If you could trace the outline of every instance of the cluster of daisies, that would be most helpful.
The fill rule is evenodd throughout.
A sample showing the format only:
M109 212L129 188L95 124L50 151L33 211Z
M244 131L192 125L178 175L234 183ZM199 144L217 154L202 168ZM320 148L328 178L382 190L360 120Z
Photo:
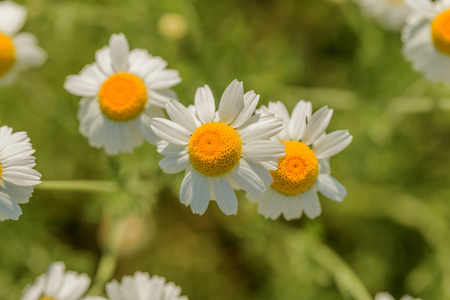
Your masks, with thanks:
M403 53L405 58L412 64L412 68L417 72L423 74L428 81L450 83L450 0L444 0L354 0L360 4L366 14L378 20L382 25L393 30L402 30Z
M81 274L71 271L66 271L64 263L60 262L54 262L48 267L47 272L38 277L34 283L27 286L23 292L20 300L151 300L188 300L187 296L181 296L181 288L172 282L166 282L165 277L151 276L147 273L136 272L133 276L126 276L122 278L121 282L114 280L106 284L106 293L108 298L93 296L85 296L90 286L91 280L87 274Z

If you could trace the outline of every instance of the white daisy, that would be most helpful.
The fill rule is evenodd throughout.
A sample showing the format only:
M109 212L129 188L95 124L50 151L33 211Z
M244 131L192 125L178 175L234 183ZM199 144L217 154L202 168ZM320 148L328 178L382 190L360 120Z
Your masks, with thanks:
M271 177L267 169L275 169L277 159L284 155L284 145L268 140L282 129L282 120L269 116L252 115L259 100L259 96L252 91L244 94L243 84L234 80L226 89L222 95L217 113L215 113L215 104L213 94L207 85L198 89L195 95L195 105L190 110L177 102L172 101L167 104L166 109L172 121L160 118L155 118L151 127L162 141L158 142L158 152L166 156L159 163L160 167L167 173L175 173L185 170L186 174L181 185L180 194L180 201L190 207L194 213L203 214L207 208L210 199L216 200L221 210L226 214L236 214L238 204L233 188L237 189L241 188L250 193L261 195L266 189L264 182L270 185Z
M96 62L83 68L79 74L68 76L64 85L65 89L74 95L82 96L78 117L80 121L80 132L89 139L90 145L97 148L104 148L107 154L114 155L120 152L132 152L134 148L141 145L144 139L155 145L157 139L150 126L153 117L163 117L164 113L162 109L168 101L176 99L176 94L170 88L182 81L177 70L166 69L167 62L161 58L152 56L144 49L134 49L130 51L126 37L122 34L113 34L109 40L109 44L96 52Z
M21 300L79 300L87 290L90 284L90 278L85 274L81 274L71 271L65 271L65 265L61 262L54 262L48 268L47 272L38 277L34 283L26 287L22 295Z
M17 73L23 69L37 67L43 64L47 57L46 52L37 45L37 39L33 34L25 32L18 33L25 23L27 15L27 11L25 7L10 1L2 1L0 4L0 86L11 84L15 80Z
M112 300L188 300L187 296L180 296L181 292L181 288L172 282L166 282L165 277L154 276L150 277L148 273L137 272L132 276L127 276L123 277L120 283L118 281L114 280L106 285L106 292L108 297ZM88 297L84 300L100 300L106 298L98 297Z
M330 175L329 158L340 152L350 144L352 137L347 130L340 130L325 134L326 129L332 116L333 110L325 106L311 115L312 111L311 103L301 100L295 107L291 116L282 102L270 102L268 107L264 106L258 111L262 113L270 113L284 120L284 129L274 138L277 142L286 146L284 156L279 159L277 170L271 171L273 182L264 194L259 197L248 194L249 200L258 204L258 212L267 218L276 219L282 214L288 220L300 218L303 210L309 218L315 218L321 214L321 207L317 193L319 191L328 198L342 202L347 193L345 187Z
M361 7L366 15L375 19L383 26L387 28L392 30L399 31L406 24L406 19L410 13L411 10L404 0L355 0Z
M377 293L374 300L395 300L390 294L386 292L381 292L383 293ZM400 300L422 300L419 298L414 298L408 295L404 295Z
M405 56L412 64L413 69L419 73L423 73L426 78L431 81L435 81L450 82L450 32L448 29L450 26L450 0L443 0L434 2L426 0L406 0L408 4L413 10L402 33L403 48L403 52Z
M3 125L0 129L0 220L12 219L16 220L23 212L18 204L27 203L36 185L40 183L41 174L32 168L35 166L35 157L31 155L36 151L32 147L30 140L25 132L18 132L12 133L12 128Z

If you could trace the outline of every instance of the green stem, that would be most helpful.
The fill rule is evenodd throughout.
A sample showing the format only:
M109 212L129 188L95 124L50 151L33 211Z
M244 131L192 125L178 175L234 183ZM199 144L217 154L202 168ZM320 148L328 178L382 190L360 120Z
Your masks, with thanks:
M325 244L316 243L315 247L312 247L310 253L311 257L325 269L332 274L338 287L346 300L347 298L361 300L372 300L373 298L368 291L360 279L349 266L341 257Z
M44 190L57 191L69 191L92 192L115 192L119 189L115 181L90 180L64 180L58 181L44 181L40 184L36 186L36 189Z

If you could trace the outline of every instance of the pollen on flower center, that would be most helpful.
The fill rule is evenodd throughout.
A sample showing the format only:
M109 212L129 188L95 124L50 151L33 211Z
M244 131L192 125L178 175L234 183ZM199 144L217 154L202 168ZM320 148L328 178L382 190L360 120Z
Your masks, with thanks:
M443 12L436 16L431 25L432 37L433 43L437 50L447 55L450 55L450 9Z
M201 173L208 176L220 176L230 172L238 163L241 157L242 142L236 130L226 124L218 122L212 122L204 124L195 130L190 139L188 149L190 160L195 169Z
M306 191L312 186L316 179L319 171L318 162L313 151L306 145L297 141L291 141L282 143L286 146L285 151L286 155L279 159L277 171L270 171L272 175L273 179L272 187L282 193L289 195L294 195Z
M115 121L128 121L135 118L144 110L147 100L147 91L144 83L140 78L132 74L123 72L125 73L116 73L110 76L102 85L98 94L98 98L101 109L106 116Z
M15 61L15 50L14 46L10 37L2 33L0 33L0 76L2 76L8 72L11 68L13 65Z

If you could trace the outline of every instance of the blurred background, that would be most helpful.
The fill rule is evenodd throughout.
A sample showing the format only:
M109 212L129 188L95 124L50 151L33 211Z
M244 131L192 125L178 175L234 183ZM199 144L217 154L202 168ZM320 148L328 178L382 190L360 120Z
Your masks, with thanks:
M428 300L450 299L450 173L450 87L432 84L413 72L402 56L400 34L385 29L362 13L359 7L350 1L265 0L227 1L185 0L144 1L138 0L24 0L17 2L28 7L29 16L24 29L37 35L40 46L48 51L49 59L42 68L22 73L18 82L0 90L0 124L13 127L15 131L27 131L36 150L37 170L43 174L42 180L109 180L118 184L108 192L72 191L44 185L38 186L19 220L0 222L0 299L19 299L23 288L46 270L51 261L64 261L68 269L89 274L93 278L108 239L113 239L117 248L117 265L113 275L116 280L140 270L162 276L182 287L184 295L196 300L283 299L354 299L354 282L361 281L372 295L387 290L397 298L406 293ZM101 150L92 148L78 130L77 112L79 98L63 90L65 76L79 72L83 66L94 61L95 51L108 43L111 33L126 34L131 48L144 48L168 61L168 67L179 70L183 81L174 88L183 104L191 104L196 89L207 83L218 100L225 87L235 78L244 82L244 88L261 94L261 104L280 99L291 110L300 99L311 101L315 110L326 104L335 110L328 131L347 128L355 138L350 146L331 160L333 176L346 186L349 194L342 204L321 196L323 214L313 221L304 217L292 222L265 220L242 192L238 192L239 207L237 216L225 216L213 201L203 216L195 215L177 199L183 174L164 174L158 167L160 156L152 145L146 144L130 153L109 157Z

